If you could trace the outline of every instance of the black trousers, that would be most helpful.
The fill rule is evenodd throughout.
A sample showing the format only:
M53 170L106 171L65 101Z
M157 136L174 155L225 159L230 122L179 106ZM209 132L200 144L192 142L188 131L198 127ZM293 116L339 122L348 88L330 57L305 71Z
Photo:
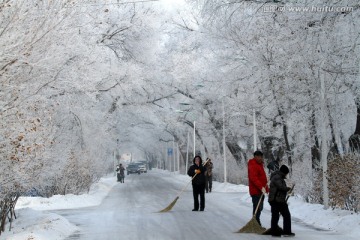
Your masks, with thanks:
M286 202L280 203L276 202L272 202L270 203L271 207L271 211L272 215L271 222L271 232L274 233L272 232L276 233L276 231L278 224L280 216L280 213L283 217L283 232L286 233L291 233L291 214L290 214L288 206Z
M199 195L200 197L200 210L204 210L205 206L205 184L199 184L201 185L195 184L192 185L193 189L194 207L195 210L199 210Z
M117 173L117 181L120 182L124 183L124 175L119 173Z
M206 183L205 188L207 193L210 189L210 193L211 192L212 188L212 176L206 176Z

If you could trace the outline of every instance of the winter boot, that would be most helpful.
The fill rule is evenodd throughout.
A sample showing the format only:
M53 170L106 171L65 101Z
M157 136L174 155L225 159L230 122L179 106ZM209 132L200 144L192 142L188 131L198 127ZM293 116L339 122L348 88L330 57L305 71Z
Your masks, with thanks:
M295 235L295 233L291 233L293 232L289 233L283 233L281 234L285 237L294 237Z

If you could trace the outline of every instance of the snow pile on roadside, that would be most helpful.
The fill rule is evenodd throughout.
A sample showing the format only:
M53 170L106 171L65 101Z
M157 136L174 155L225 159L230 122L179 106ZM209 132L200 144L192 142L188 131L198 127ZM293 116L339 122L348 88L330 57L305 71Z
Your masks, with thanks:
M55 195L49 198L35 197L20 197L16 205L16 209L27 208L31 208L35 210L44 210L67 209L99 205L104 198L108 193L113 186L117 184L116 180L114 180L114 177L107 177L99 179L100 181L91 186L89 193L80 195L66 194L68 195Z
M61 216L56 214L24 208L20 210L16 211L17 217L16 224L12 227L11 231L6 230L2 233L1 237L7 240L47 240L51 239L55 240L59 239L63 239L68 236L72 233L79 229L68 221L68 220ZM7 229L10 226L6 225Z
M327 230L333 230L340 233L351 236L356 236L360 238L360 215L352 212L343 210L337 209L332 210L331 208L325 210L323 205L306 203L301 197L290 197L289 200L289 206L292 216L299 219L305 223L315 227Z
M78 228L70 223L69 223L67 219L57 214L45 212L44 210L48 210L65 209L86 207L99 205L106 196L113 186L117 184L115 177L104 177L98 182L91 187L89 193L80 195L75 195L71 194L63 196L64 195L56 195L50 198L32 197L20 197L17 203L15 211L17 216L16 222L13 225L11 231L8 231L9 223L7 223L5 232L1 233L1 239L12 240L36 240L63 239L75 232Z

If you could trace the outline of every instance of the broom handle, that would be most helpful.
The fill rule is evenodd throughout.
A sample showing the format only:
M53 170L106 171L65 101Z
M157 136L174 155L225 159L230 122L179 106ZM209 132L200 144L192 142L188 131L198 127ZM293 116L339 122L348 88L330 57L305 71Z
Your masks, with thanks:
M291 193L292 193L295 186L295 183L294 183L290 190L287 192L290 193L286 196L286 200L285 201L287 202L289 198Z
M181 191L178 195L179 198L180 196L185 190L192 181L198 174L199 173L196 173L187 184ZM206 160L203 165L204 166L209 160Z
M263 200L264 193L262 193L260 199L258 203L255 211L253 216L255 217L259 208L260 204Z
M197 174L195 174L192 178L187 184L181 191L178 195L179 198L180 196L185 190L195 177Z

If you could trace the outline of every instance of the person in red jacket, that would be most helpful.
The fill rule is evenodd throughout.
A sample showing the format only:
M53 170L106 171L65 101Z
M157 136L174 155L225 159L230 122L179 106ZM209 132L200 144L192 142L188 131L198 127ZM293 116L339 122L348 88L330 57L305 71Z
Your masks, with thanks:
M253 214L254 216L259 201L261 201L259 207L259 208L256 214L256 219L261 227L260 216L261 212L263 208L263 205L264 195L269 192L269 191L267 183L267 177L264 169L263 154L261 151L255 151L254 154L254 158L250 159L248 162L248 170L249 188L250 196L252 197L253 209Z

